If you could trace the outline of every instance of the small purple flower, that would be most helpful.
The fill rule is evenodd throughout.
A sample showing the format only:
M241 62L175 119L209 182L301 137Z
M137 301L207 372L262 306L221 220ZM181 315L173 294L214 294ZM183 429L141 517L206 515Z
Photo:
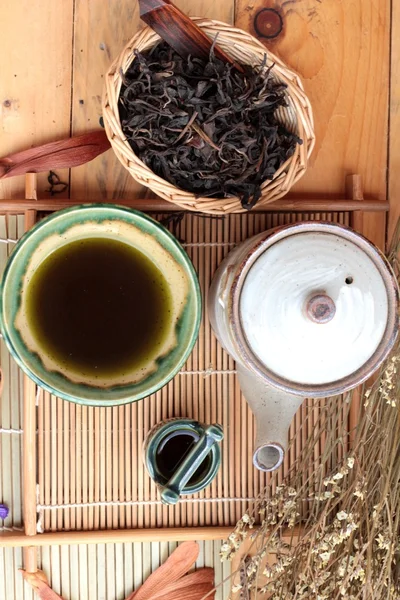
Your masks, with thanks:
M3 504L0 504L0 519L6 519L9 513L9 510L7 506Z

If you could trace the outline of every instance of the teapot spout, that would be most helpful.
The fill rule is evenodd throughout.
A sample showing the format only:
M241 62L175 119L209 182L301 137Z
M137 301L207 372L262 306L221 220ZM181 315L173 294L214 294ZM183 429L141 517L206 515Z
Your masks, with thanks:
M257 430L255 448L253 455L253 464L257 469L268 472L276 470L283 462L288 443L288 430L293 417L304 399L300 396L289 394L271 387L263 382L261 378L253 374L239 363L237 363L238 380L243 394L255 417Z

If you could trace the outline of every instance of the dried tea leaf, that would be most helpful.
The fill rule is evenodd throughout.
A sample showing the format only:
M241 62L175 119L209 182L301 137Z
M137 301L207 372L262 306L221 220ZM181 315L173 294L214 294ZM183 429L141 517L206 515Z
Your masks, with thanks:
M119 106L122 128L133 150L153 172L180 188L199 196L220 197L240 196L244 208L251 209L261 195L261 184L267 180L272 180L276 172L302 142L295 134L287 130L276 118L276 109L287 105L286 86L274 77L272 67L266 69L266 60L257 70L246 66L244 75L216 58L211 50L208 62L198 58L182 59L163 41L146 53L136 52L136 58L123 76Z

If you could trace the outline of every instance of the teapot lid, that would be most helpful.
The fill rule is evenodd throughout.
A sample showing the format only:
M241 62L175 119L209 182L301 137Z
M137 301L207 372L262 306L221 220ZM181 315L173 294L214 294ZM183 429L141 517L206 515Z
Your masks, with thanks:
M398 302L397 285L386 259L369 241L349 229L335 224L310 222L285 227L270 235L249 256L241 274L242 280L237 308L242 351L248 354L246 364L261 374L271 378L271 383L288 390L318 396L342 392L366 379L388 353L397 334L398 324L397 312Z

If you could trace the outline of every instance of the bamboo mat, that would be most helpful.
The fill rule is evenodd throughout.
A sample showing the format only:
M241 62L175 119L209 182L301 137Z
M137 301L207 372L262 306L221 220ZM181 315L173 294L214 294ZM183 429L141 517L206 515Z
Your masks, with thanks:
M242 397L236 381L234 361L219 346L208 325L206 294L214 272L223 257L239 242L254 234L279 224L310 219L330 220L348 224L350 213L306 214L297 213L271 214L253 214L210 219L188 213L176 228L172 221L169 226L183 243L198 273L203 293L203 319L199 339L189 360L179 375L159 392L140 402L113 408L84 407L62 401L39 389L37 414L38 466L38 531L85 530L96 529L220 525L233 525L268 482L268 476L252 467L252 456L255 428L251 411ZM224 427L225 439L222 445L222 465L217 477L207 489L193 497L187 497L175 507L164 507L159 501L155 486L146 473L142 461L141 450L144 438L151 427L160 420L177 416L194 418L206 423L219 422ZM4 525L8 527L21 527L20 489L21 413L22 380L2 341L1 360L5 381L1 410L1 438L2 480L0 491L4 501L11 501L14 507ZM291 426L290 437L293 443L279 474L283 477L301 451L306 429L301 423L318 419L319 401L307 400L299 410ZM4 216L0 221L0 239L16 239L23 229L23 218L9 216L7 229ZM1 243L0 247L1 269L13 244ZM154 215L160 220L166 215Z
M69 600L113 600L126 597L133 589L138 587L166 558L176 548L177 542L161 543L97 544L45 547L38 549L38 567L45 571L54 590ZM11 512L4 522L0 521L0 531L23 530L22 498L23 494L21 461L22 455L22 417L23 387L22 374L9 355L5 345L1 339L0 348L0 359L4 380L4 387L0 405L0 502L6 503ZM23 567L23 552L21 548L0 548L0 600L34 600L33 590L24 583L18 569ZM24 231L24 215L18 216L0 216L0 275L14 246L13 240L20 238ZM219 554L221 541L200 541L200 555L195 567L210 566L214 568L216 585L226 580L230 573L230 565L220 561ZM227 581L217 594L216 600L226 599L231 585ZM76 407L63 403L70 409ZM39 415L43 405L38 406Z
M252 454L255 430L252 413L243 398L236 380L234 361L223 351L213 335L208 321L206 295L213 275L219 263L234 245L254 234L279 224L315 218L346 223L349 217L346 213L312 215L298 214L263 214L231 215L221 219L187 214L179 224L169 222L169 227L182 242L198 273L203 293L203 318L199 339L184 369L164 389L142 401L125 406L110 408L83 407L52 397L46 392L40 393L38 403L38 531L44 531L234 525L268 482L268 477L253 467ZM144 469L141 450L146 434L153 425L164 419L178 416L193 418L206 423L217 422L222 424L226 437L222 445L222 465L217 477L207 489L192 497L186 497L174 508L161 505L155 486ZM305 427L300 434L302 423L312 411L312 418L318 418L319 402L307 401L300 410L292 425L291 438L296 439L281 471L282 477L301 451ZM161 221L166 215L153 215Z
M251 412L241 395L236 379L234 362L219 346L208 324L206 294L213 275L219 263L235 245L250 236L277 225L307 220L327 220L349 225L351 213L277 213L259 214L253 213L212 219L187 213L178 225L173 219L167 226L182 242L198 272L203 294L203 319L199 339L185 367L167 386L151 397L134 404L112 408L83 407L60 400L41 390L37 393L37 483L38 533L48 531L220 525L233 525L269 481L269 477L253 468L252 459L255 426ZM208 489L172 507L162 506L142 463L141 448L147 432L157 421L174 416L191 417L207 423L220 422L226 432L222 447L222 465L217 477ZM39 551L39 562L52 580L53 587L72 599L119 598L135 577L147 572L167 550L167 545L134 543L44 548ZM4 529L22 528L21 440L22 426L22 376L1 341L1 366L3 370L4 388L0 406L0 500L10 506L10 514L3 524ZM290 428L291 446L278 476L278 483L300 454L306 438L319 418L325 401L306 400L296 415ZM14 570L22 564L21 550L0 549L0 598L32 598ZM17 238L23 233L24 216L0 217L0 274ZM217 558L220 542L201 542L207 565L213 559L219 580L228 575L229 565L221 566ZM314 455L315 467L322 448L317 444ZM338 402L339 419L344 406ZM167 215L152 215L161 221Z

